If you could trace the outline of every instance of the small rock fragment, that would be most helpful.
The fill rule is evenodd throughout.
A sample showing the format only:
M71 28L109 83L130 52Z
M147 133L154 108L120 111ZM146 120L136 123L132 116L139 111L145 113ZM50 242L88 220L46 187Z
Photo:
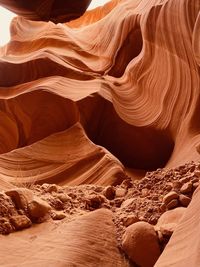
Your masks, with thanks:
M187 176L182 178L178 181L182 184L182 185L190 181L191 177Z
M109 200L113 200L115 197L115 188L112 186L107 186L103 191L104 196Z
M57 198L64 203L69 202L67 201L71 201L71 199L68 195L64 193L61 193L57 195Z
M28 205L28 209L29 213L32 218L38 218L43 217L51 210L51 206L45 201L37 197L35 197Z
M127 189L132 187L133 186L133 182L131 178L126 178L121 184L120 186Z
M178 199L179 196L178 193L174 192L176 191L172 191L170 192L163 197L163 202L167 205L171 200Z
M8 234L13 232L14 230L14 229L10 222L8 221L4 221L6 222L1 222L0 225L0 233L3 234L7 235Z
M41 186L41 188L45 190L46 192L49 186L49 184L45 183L44 182Z
M173 184L173 189L175 190L179 190L182 185L180 181L174 181Z
M147 219L143 216L139 216L139 221L143 222L147 222Z
M192 183L190 182L188 182L184 184L183 185L180 190L180 192L184 194L191 193L192 191Z
M160 200L159 199L158 195L154 195L150 198L153 200L156 201Z
M10 219L11 224L13 225L16 230L20 230L30 227L32 224L30 219L25 215L18 215L16 216L12 216Z
M124 200L124 198L115 198L114 201L114 205L117 207L121 207L122 204Z
M86 199L86 208L92 210L96 209L101 208L103 202L104 204L105 200L103 197L104 196L98 195L92 195L87 198L89 199Z
M160 211L162 212L166 211L167 208L165 204L163 203L160 207Z
M53 192L57 192L58 190L58 188L56 184L50 184L47 188L47 192L52 193Z
M123 217L123 225L127 227L134 223L138 222L139 220L139 219L136 215L132 214L134 215L128 215L127 217Z
M172 209L177 207L179 203L178 200L179 199L172 199L171 201L166 204L167 208L168 209Z
M64 208L64 202L62 202L59 198L55 197L51 198L48 199L48 203L50 203L50 204L54 209L59 210L63 210Z
M122 188L118 187L120 188L116 188L116 192L115 193L116 198L120 197L124 197L126 195L127 191L127 189L123 188Z
M19 209L18 212L19 215L26 215L26 213L23 209Z
M123 202L121 206L123 208L128 208L130 206L134 205L135 201L136 203L136 198L130 198L124 201Z
M193 177L191 181L193 183L199 182L199 178L197 177Z
M179 196L179 200L180 204L184 207L187 207L191 201L191 198L188 197L182 194Z
M167 183L165 187L166 190L168 191L172 190L172 186L173 187L171 183Z
M31 190L24 188L14 188L16 189L12 189L5 192L6 195L10 196L12 200L15 204L18 209L21 209L26 210L30 201L32 201L33 197L33 192Z
M61 220L65 218L66 216L67 215L63 212L54 211L51 215L51 216L53 219L54 220Z

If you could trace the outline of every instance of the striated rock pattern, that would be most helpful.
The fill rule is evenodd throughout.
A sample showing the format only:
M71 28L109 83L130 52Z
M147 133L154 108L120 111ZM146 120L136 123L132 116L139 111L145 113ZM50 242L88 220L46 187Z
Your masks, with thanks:
M198 124L199 92L200 81L199 76L199 37L198 33L200 2L195 0L174 1L170 0L135 1L126 0L110 2L106 5L87 12L81 18L57 25L52 22L31 21L21 17L14 18L11 27L11 41L0 49L0 127L1 177L13 183L13 177L30 178L34 180L63 180L63 174L66 178L66 183L80 184L86 182L94 182L105 184L118 183L123 171L123 166L135 169L150 170L165 166L172 167L187 161L199 159L199 128ZM18 1L1 1L2 5L21 11ZM75 180L69 177L73 167L77 173ZM77 143L72 145L70 136L75 139ZM90 170L96 165L96 173ZM90 148L94 153L91 160ZM28 165L23 169L25 161ZM119 162L110 152L120 160ZM111 180L107 179L109 173Z
M80 124L76 124L65 131L59 132L33 144L33 145L20 148L11 152L0 155L0 167L2 171L1 176L5 180L16 185L30 185L33 183L40 183L49 182L64 185L64 184L75 185L86 183L100 183L106 185L111 183L114 184L119 183L125 176L122 164L111 154L104 148L94 145L86 136L83 129Z
M200 90L200 0L114 0L104 6L85 12L91 0L79 1L34 1L30 2L10 0L0 0L0 4L20 15L13 19L11 27L11 41L0 49L0 189L10 190L15 185L39 183L54 183L62 185L76 185L93 183L101 185L119 185L129 172L144 172L163 167L172 168L190 161L200 160L200 129L199 120ZM198 241L197 237L199 221L198 211L199 207L199 188L191 201L194 184L185 182L180 189L180 195L173 192L163 198L163 204L168 209L176 208L179 204L185 207L189 205L167 246L155 266L199 266ZM82 217L81 221L59 226L56 231L64 233L77 242L74 235L77 230L82 238L78 253L68 259L63 256L72 244L70 239L69 247L64 238L52 231L50 236L44 232L37 244L45 244L45 251L30 264L28 257L25 264L38 266L44 263L49 266L68 264L73 260L80 260L79 266L91 261L95 263L95 254L91 255L84 251L98 241L101 249L106 235L102 239L98 238L101 228L95 221L106 218L102 222L102 230L107 226L105 233L110 233L112 225L106 224L109 214L91 213L92 220ZM23 214L12 217L12 223L17 230L30 226L31 222ZM118 253L114 239L109 240L108 249L113 248L113 256L118 258L119 266L127 266ZM24 249L33 241L33 250L29 249L32 255L38 249L33 232L28 243L23 239ZM5 250L13 251L13 238L18 242L17 233L2 249L2 254ZM58 246L46 246L46 242L59 236ZM102 199L90 197L87 204L93 207ZM106 266L114 266L109 255L101 265ZM127 193L118 187L115 193L120 198ZM84 232L85 224L94 231L94 237L89 230ZM46 255L55 255L51 263L47 261ZM105 250L98 249L99 256L105 255ZM143 190L142 194L147 194L148 190ZM63 247L59 251L55 247ZM64 214L54 214L59 217ZM10 262L13 256L10 252Z

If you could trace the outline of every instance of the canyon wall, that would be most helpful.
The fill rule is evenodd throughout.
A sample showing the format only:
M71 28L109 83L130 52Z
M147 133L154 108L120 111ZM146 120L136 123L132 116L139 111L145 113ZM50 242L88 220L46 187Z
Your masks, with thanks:
M11 26L11 41L0 49L0 117L1 122L0 171L2 179L12 182L18 177L24 182L32 180L37 181L57 180L67 184L73 182L70 173L78 169L76 185L87 181L101 184L118 183L124 176L124 168L148 171L163 167L172 167L200 158L199 112L200 64L199 28L200 24L200 1L192 0L177 1L171 0L129 0L113 1L103 6L87 12L79 18L71 20L73 11L76 18L85 11L90 1L84 1L74 9L65 2L66 17L55 15L53 11L60 10L61 6L53 8L52 1L43 1L43 7L39 4L35 7L23 5L23 1L8 1L0 0L1 4L21 15L13 19ZM35 16L39 9L44 16ZM44 8L44 3L52 8ZM41 20L51 20L46 22Z
M78 185L83 184L118 185L131 173L135 179L138 174L164 167L169 168L200 159L200 12L200 0L114 0L103 6L85 12L91 0L77 1L32 1L0 0L0 4L19 15L13 19L10 29L12 38L9 43L0 49L0 190L22 185L30 185L34 183L54 183L62 185ZM199 231L199 189L196 190L191 203L163 253L155 266L160 267L172 266L176 267L199 266L199 241L197 235ZM108 255L105 259L104 265L113 266ZM94 238L84 239L81 244L85 244ZM63 247L67 240L58 240ZM71 233L71 227L61 230ZM118 263L126 267L119 256ZM88 254L80 249L79 255Z

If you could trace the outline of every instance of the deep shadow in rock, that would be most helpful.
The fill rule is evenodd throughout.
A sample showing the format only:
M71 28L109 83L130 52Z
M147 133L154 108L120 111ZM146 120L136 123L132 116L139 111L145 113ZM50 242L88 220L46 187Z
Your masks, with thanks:
M83 100L78 103L81 116L81 121L89 137L94 143L102 146L109 150L114 155L127 167L130 168L148 170L153 170L165 166L171 155L174 147L174 143L169 133L165 130L160 130L150 127L136 127L127 123L120 118L113 107L112 103L98 96L94 96ZM95 115L95 121L94 118L94 113Z

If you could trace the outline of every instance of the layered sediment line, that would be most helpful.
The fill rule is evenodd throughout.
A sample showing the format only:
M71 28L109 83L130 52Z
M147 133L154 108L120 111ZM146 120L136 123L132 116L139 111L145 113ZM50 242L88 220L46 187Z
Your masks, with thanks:
M199 122L200 90L200 0L114 0L104 6L85 12L91 0L77 1L26 1L0 0L1 5L20 15L13 19L11 26L11 41L0 49L0 190L6 190L15 186L39 184L47 183L65 185L96 184L103 186L112 185L118 186L104 188L103 195L107 195L114 205L114 211L118 210L132 180L128 179L125 171L127 167L130 174L135 168L139 174L162 167L174 168L163 176L160 169L155 173L147 174L135 190L133 189L126 201L136 197L139 206L152 223L159 218L150 216L155 207L147 207L143 198L147 196L161 206L162 193L172 189L177 192L169 192L168 197L175 194L176 198L165 203L169 209L181 204L185 207L189 204L194 190L194 196L181 221L166 248L155 266L199 266L199 241L197 236L199 221L199 189L195 189L199 183L199 172L193 173L196 167L192 166L187 170L177 166L190 161L200 160L200 126ZM43 234L37 239L25 242L26 233L2 238L2 242L6 241L1 253L5 253L5 248L9 251L13 251L13 241L22 240L27 253L36 256L31 263L27 257L26 264L73 264L80 260L79 266L91 261L95 264L104 255L103 266L117 266L112 261L114 256L119 266L127 266L127 262L119 253L114 235L107 241L107 235L113 228L111 215L106 211L89 214L69 224L59 224L52 232L52 224L47 224L46 230L39 228ZM70 239L67 244L60 233L66 233L79 245L77 254L70 250L69 259L64 257L65 251L74 244ZM44 255L37 251L42 246L56 257L51 263ZM95 209L101 206L97 201L104 201L105 197L90 196L89 200ZM97 261L95 251L88 255L88 244L97 243L107 251L97 248ZM48 209L42 200L27 204L33 209L35 205ZM97 226L100 220L105 233L101 237ZM49 249L49 239L56 239L59 243ZM8 266L16 255L11 253L6 263ZM24 250L16 258L20 265L24 254ZM116 195L110 198L108 190L116 190ZM20 209L17 217L28 219ZM2 219L1 223L8 228L8 219ZM58 190L56 185L47 186L53 190ZM2 199L11 200L2 193ZM153 192L156 183L159 190ZM3 211L9 212L2 203ZM34 235L34 227L29 234ZM178 192L177 184L182 185ZM57 217L66 215L56 213ZM83 237L77 239L77 233ZM182 195L190 190L189 195ZM93 230L96 236L90 235ZM27 249L31 241L32 247ZM143 221L146 217L138 219Z
M37 21L31 21L21 17L16 17L13 21L11 27L11 41L0 50L0 61L1 133L1 153L7 153L42 140L52 134L66 130L77 123L81 124L89 138L96 144L106 148L120 160L125 166L137 169L151 170L160 167L173 167L188 161L199 159L199 136L198 117L199 95L199 38L198 32L200 1L188 0L176 2L171 0L165 1L157 0L147 1L141 0L135 1L125 0L123 1L112 1L104 6L87 12L81 17L70 22L60 23ZM16 8L13 0L12 7Z

